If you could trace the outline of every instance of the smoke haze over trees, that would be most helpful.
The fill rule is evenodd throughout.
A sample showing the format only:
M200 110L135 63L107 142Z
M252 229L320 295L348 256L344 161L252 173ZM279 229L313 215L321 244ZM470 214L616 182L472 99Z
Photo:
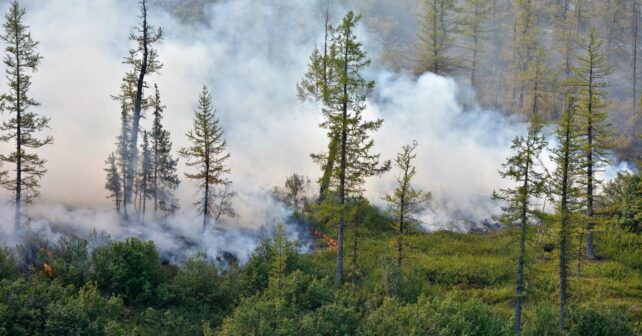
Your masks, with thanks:
M7 81L0 81L0 185L0 290L0 334L176 335L290 335L503 334L633 335L642 331L642 264L641 102L638 51L641 1L635 0L600 1L358 0L130 0L0 1L6 20L0 35Z

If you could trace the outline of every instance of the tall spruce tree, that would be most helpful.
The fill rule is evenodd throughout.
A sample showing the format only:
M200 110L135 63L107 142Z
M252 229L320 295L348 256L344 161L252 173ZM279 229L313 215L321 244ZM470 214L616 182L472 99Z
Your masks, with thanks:
M29 96L29 91L31 84L31 74L36 71L42 58L36 50L38 42L32 39L31 34L24 22L25 9L21 8L17 1L13 1L8 11L5 15L4 32L0 37L5 44L5 55L3 59L7 81L8 92L2 95L0 109L9 114L9 119L4 121L0 126L0 141L11 142L15 150L7 155L0 155L0 161L15 167L15 176L9 176L7 172L3 172L0 177L0 184L14 194L15 210L15 225L16 229L20 228L22 207L23 203L30 203L39 196L39 181L46 172L44 165L47 161L35 152L31 151L53 143L53 139L50 135L41 139L36 137L36 133L48 128L50 118L39 115L32 109L40 104Z
M515 333L519 335L521 328L522 303L524 288L524 276L526 229L533 211L530 207L531 201L541 196L545 189L545 178L540 158L541 153L547 144L541 133L541 122L536 118L532 118L526 137L519 136L514 139L511 148L516 153L509 157L500 170L500 175L504 178L515 182L516 186L512 188L501 189L493 194L493 198L505 201L503 220L508 223L518 222L520 226L520 234L515 303L514 324L513 328Z
M417 220L412 217L425 209L426 202L430 200L431 194L415 188L411 184L412 180L416 173L416 168L412 164L412 160L416 158L416 150L418 143L414 140L411 144L403 146L402 151L398 153L395 159L395 165L401 172L397 178L398 185L394 192L385 196L385 199L388 203L392 214L397 222L398 235L397 248L397 266L401 272L403 253L403 239L404 231L409 224Z
M138 27L134 28L130 34L129 39L136 43L136 48L130 50L128 55L123 62L132 68L124 76L123 81L126 85L127 89L114 98L119 100L126 98L131 100L130 108L132 108L128 155L126 162L128 170L124 180L124 203L125 207L131 203L135 177L135 171L138 164L138 138L140 131L140 121L146 102L143 91L147 86L146 77L158 72L162 68L155 46L161 40L163 32L161 28L156 28L150 25L148 21L148 15L147 0L141 0L139 3L139 15L140 23Z
M584 178L582 182L585 188L585 205L587 218L587 232L586 249L587 258L592 259L596 257L593 242L593 227L595 223L595 213L594 196L596 189L600 182L595 176L609 160L606 156L611 145L611 136L606 119L605 104L606 89L607 84L606 79L613 71L601 49L603 44L596 30L591 28L586 39L582 40L579 44L582 53L577 56L576 66L572 68L573 76L570 80L570 84L577 90L577 113L584 133L583 150L585 155L583 163Z
M107 166L104 170L107 174L105 187L109 193L107 197L113 200L115 205L116 210L119 214L122 200L122 183L115 154L112 151L105 162Z
M178 202L174 195L174 191L177 189L180 182L177 173L177 168L178 160L173 157L171 152L172 148L172 144L169 131L164 128L162 124L162 115L165 109L161 102L159 90L157 85L154 85L155 93L149 104L153 112L154 120L150 134L151 162L150 192L153 199L153 207L155 214L159 209L166 214L171 213L177 208Z
M195 181L202 195L199 200L195 203L203 216L203 232L207 228L210 218L216 214L215 192L217 188L224 188L232 182L225 177L231 170L225 165L230 156L226 149L226 142L223 136L223 130L212 106L212 99L207 87L204 85L199 97L198 108L195 113L193 128L186 135L192 145L180 149L179 154L186 159L187 166L196 168L195 173L185 173L186 177Z
M568 96L566 106L561 116L556 131L557 147L552 150L551 160L557 165L550 180L552 185L550 189L558 197L559 235L560 256L559 265L560 315L560 328L563 332L566 327L567 308L568 268L568 248L573 218L577 217L580 201L580 189L578 182L581 176L581 164L583 154L581 148L581 130L578 126L576 111L576 102L574 96Z
M327 130L329 135L340 134L337 150L339 165L332 173L332 181L330 185L336 188L336 197L330 201L338 204L338 214L337 264L335 278L336 283L341 284L343 277L343 255L344 233L346 218L346 202L349 197L356 197L360 195L365 178L387 171L390 166L389 160L381 166L379 154L372 154L374 143L369 134L381 128L383 120L365 121L362 114L367 96L371 93L375 82L365 80L360 73L371 63L362 49L362 43L357 40L354 31L361 17L350 11L343 18L341 24L332 31L331 57L329 64L335 74L328 86L327 97L323 111L326 120L320 125ZM328 164L328 153L312 154L315 160L322 165Z
M453 44L454 36L454 22L453 18L454 8L454 0L424 0L424 4L421 15L421 28L418 38L419 43L418 48L418 66L417 70L420 72L429 71L438 74L449 74L457 65L455 60L449 53Z

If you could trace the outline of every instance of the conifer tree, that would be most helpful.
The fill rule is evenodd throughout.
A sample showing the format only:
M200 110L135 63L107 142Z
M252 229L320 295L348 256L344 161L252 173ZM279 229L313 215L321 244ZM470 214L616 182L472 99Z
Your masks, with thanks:
M15 167L10 169L15 171L15 176L11 176L5 171L0 176L0 184L14 194L15 210L15 225L16 229L20 227L22 204L31 202L39 196L39 181L46 172L44 165L47 161L41 158L39 154L30 150L36 150L46 145L54 143L51 135L40 139L36 137L36 133L48 128L50 118L39 115L32 109L40 104L29 96L29 91L31 84L31 74L36 71L42 58L37 51L38 42L32 39L31 34L24 22L25 9L21 8L17 1L13 1L8 11L5 15L4 32L0 37L5 44L5 55L3 59L7 80L8 92L2 95L0 109L9 114L9 119L4 121L0 126L0 141L11 143L15 150L8 155L0 155L0 161Z
M323 49L322 53L317 47L313 49L307 71L300 83L297 83L298 96L301 101L312 100L317 103L321 103L325 104L327 101L329 84L334 74L333 67L329 65L329 61L336 56L331 54L334 50L329 47L330 35L333 29L329 22L329 1L325 14L324 37ZM334 131L328 133L329 142L327 156L322 164L322 175L319 180L319 202L322 202L325 198L331 182L332 173L335 168L335 164L337 160L338 146L340 138L340 134Z
M139 211L142 215L143 219L146 212L146 203L147 199L151 198L150 187L150 182L152 175L152 160L147 131L143 131L143 141L141 145L142 158L138 175L138 184L137 186L138 192L137 192L139 204Z
M485 52L484 44L490 37L492 27L489 26L489 21L492 11L492 2L485 0L464 0L462 5L458 10L458 18L457 22L460 27L461 34L466 40L464 47L468 53L465 66L470 72L470 82L473 87L477 87L477 79L480 68Z
M588 259L595 259L595 250L593 244L594 209L594 193L600 182L596 178L596 174L608 161L606 155L611 145L609 127L606 120L605 106L606 84L606 77L613 72L601 50L604 41L600 39L596 30L591 28L586 39L579 44L583 54L578 55L570 83L577 91L577 114L584 132L583 149L585 155L583 163L584 178L582 182L585 188L585 206L588 219L587 226L588 231L586 245Z
M560 328L563 332L566 325L567 307L568 249L572 220L576 216L579 206L580 189L578 183L581 173L582 152L581 147L581 132L577 122L575 97L569 96L567 100L567 104L561 116L556 132L557 146L552 152L551 160L557 165L552 175L551 181L553 193L558 196L558 212L560 225L559 234L560 257L559 266L560 312Z
M276 227L272 240L272 246L274 254L274 259L271 264L269 281L271 286L276 292L277 298L283 298L283 289L285 277L287 273L288 259L293 252L293 248L287 238L284 225L279 223Z
M514 23L513 46L513 50L511 70L513 74L513 86L511 104L511 109L523 111L526 90L529 83L529 77L527 73L536 51L540 46L538 35L538 28L536 23L537 13L536 5L534 0L516 0L517 12Z
M538 115L540 118L545 117L543 111L550 111L551 101L551 75L546 62L545 52L540 45L534 51L534 55L528 65L525 73L522 73L523 76L522 81L526 83L525 92L525 97L529 105L523 107L529 116Z
M122 183L119 172L117 164L117 160L115 155L112 151L105 162L107 166L104 170L107 174L105 187L109 193L107 197L114 200L116 211L120 214L120 208L122 200Z
M151 159L150 193L153 200L154 212L160 210L167 214L173 212L178 205L177 200L174 196L173 192L177 189L180 182L176 172L178 160L171 155L172 145L169 131L164 128L162 124L162 114L165 108L162 104L160 98L160 94L157 85L155 85L155 93L150 102L150 107L153 111L154 118L152 128L150 135Z
M418 67L419 72L429 71L440 75L447 74L456 67L456 62L449 54L454 39L453 32L453 20L454 0L425 0L421 18L421 29L418 38L419 42L418 51L419 62Z
M156 28L150 25L148 21L148 17L147 0L141 0L139 3L140 8L139 13L140 25L133 30L130 34L129 39L136 43L136 48L130 50L128 55L123 62L132 68L126 73L123 79L124 86L121 94L113 98L120 100L126 98L131 100L130 108L132 108L128 155L126 162L128 170L124 181L125 189L124 201L125 207L132 202L131 197L133 191L135 175L135 171L138 164L138 138L140 131L140 121L146 102L143 91L147 86L146 77L158 72L162 68L155 46L161 40L163 32L161 28Z
M521 328L522 302L524 287L524 275L526 228L533 212L529 203L543 194L545 178L540 160L541 153L547 144L541 133L541 123L536 118L532 118L526 138L519 136L514 139L511 148L516 153L509 157L503 165L500 174L503 178L513 181L517 184L514 188L501 189L493 194L493 198L502 200L507 204L504 208L504 221L509 223L516 222L520 224L520 238L517 271L517 281L515 301L514 332L518 335Z
M330 68L328 65L329 53L329 39L332 28L329 22L329 1L326 9L324 25L324 35L323 50L319 50L316 45L309 59L310 61L307 71L303 78L297 85L297 90L298 96L301 101L312 100L316 102L323 101L325 97L328 86L328 79Z
M125 200L127 193L127 186L125 182L127 178L128 171L128 164L130 156L129 153L130 120L130 108L125 98L121 98L121 126L120 133L117 137L116 146L117 144L116 155L116 160L119 172L120 185L122 190L121 195L122 200L121 203L121 207L123 216L126 220L128 217L128 211Z
M376 175L388 170L390 165L388 161L381 165L379 161L379 154L371 154L374 144L369 134L379 129L384 120L364 121L362 113L365 108L366 97L370 94L374 86L374 82L365 80L361 75L361 71L370 63L362 49L362 43L357 41L354 30L361 17L351 11L346 14L339 26L332 31L332 57L329 63L336 75L329 84L326 101L323 111L326 120L320 125L328 130L328 134L341 134L337 149L339 165L332 173L333 185L336 189L337 199L331 201L338 203L339 220L337 246L337 264L335 280L339 285L342 281L343 271L343 254L344 232L346 217L345 205L348 197L355 197L360 195L365 178ZM322 165L326 164L328 160L328 153L312 155L316 161Z
M566 107L568 95L573 93L572 87L566 85L571 77L576 48L577 32L575 16L570 14L570 5L567 1L559 6L559 13L554 32L554 41L556 49L560 56L559 64L555 67L561 71L560 76L552 78L552 83L559 89L551 91L558 91L558 95L552 94L552 105L554 115L557 115L559 110L563 112Z
M397 221L398 236L397 249L397 267L401 270L403 254L403 240L404 230L408 225L417 220L412 217L425 209L426 202L431 198L431 194L415 188L412 186L411 182L416 173L416 168L412 164L412 160L416 158L415 150L419 144L414 140L410 145L404 145L401 152L396 155L395 162L395 166L400 169L400 174L397 178L398 185L394 192L385 196L385 199L388 203L392 213Z
M198 107L195 113L193 128L186 135L190 143L189 147L180 148L179 154L187 160L187 167L193 167L197 170L192 173L185 173L186 177L195 181L202 195L199 200L195 203L203 216L203 232L207 227L210 219L216 212L214 199L216 188L222 188L232 183L225 177L231 170L225 165L230 156L226 149L226 142L223 136L223 130L212 106L212 99L207 87L204 85L199 97Z

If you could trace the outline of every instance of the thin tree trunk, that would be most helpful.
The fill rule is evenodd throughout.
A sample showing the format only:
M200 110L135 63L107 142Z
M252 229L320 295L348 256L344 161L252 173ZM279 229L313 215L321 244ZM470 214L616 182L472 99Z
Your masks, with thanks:
M158 174L159 166L158 168L159 163L158 156L158 142L159 138L155 139L154 148L154 160L153 183L153 199L154 197L153 208L154 214L156 214L158 206Z
M633 3L634 7L633 11L634 21L633 30L632 53L632 62L633 70L632 78L633 80L632 91L633 103L632 101L633 109L632 114L636 113L638 108L637 89L637 62L638 40L639 27L640 15L640 10L638 0L634 0Z
M592 118L593 112L593 106L592 102L593 92L593 70L592 63L589 72L588 100L587 141L587 212L588 219L587 228L587 257L590 261L596 258L595 251L593 244L593 227L594 213L593 204L594 198L593 194L594 172L593 143L594 139L593 130L593 122Z
M340 207L340 215L337 245L337 264L335 277L335 281L338 286L342 283L343 267L343 250L345 221L345 209L344 209L346 198L345 188L346 170L347 130L347 111L348 95L347 88L348 84L346 80L343 85L342 123L341 138L340 177L339 195ZM348 46L344 45L344 75L348 76ZM350 35L350 31L346 32L346 40Z
M20 40L16 30L15 42L16 68L16 121L17 128L16 131L16 176L15 203L15 228L16 230L20 229L21 223L21 211L22 173L22 140L21 133L22 129L21 116L22 109L21 104L21 88L22 84L21 80L20 71L21 64L19 55L21 54L18 41Z
M403 246L404 224L404 220L405 202L404 197L405 199L405 189L401 196L400 201L400 208L399 225L399 229L398 244L397 248L398 252L397 261L398 270L401 274L402 265L403 253Z
M560 252L560 266L559 270L560 292L560 330L564 332L565 328L567 306L567 264L566 257L568 229L570 217L568 206L568 196L570 156L571 128L571 122L572 118L570 109L573 107L569 107L566 118L565 143L564 143L562 183L561 204Z
M141 62L141 69L137 81L136 95L134 103L134 111L131 134L130 153L130 159L128 163L128 174L127 179L125 182L129 187L125 190L131 194L125 197L126 201L130 201L132 188L134 181L134 172L138 158L137 145L142 106L144 83L144 79L147 73L148 59L148 32L147 17L146 0L141 0L143 24L142 32L143 36L143 56Z
M521 329L521 319L522 303L523 287L525 255L526 226L527 220L528 195L530 162L527 160L525 169L521 210L521 230L518 261L517 280L515 304L515 313L513 330L515 334L519 334Z
M206 152L206 176L204 196L203 207L203 234L206 230L206 228L208 224L209 214L209 198L210 191L209 172L210 168L209 159L209 154L207 150Z
M332 134L331 137L328 150L328 160L326 163L320 185L319 197L318 199L319 203L323 202L330 184L331 179L336 158L336 150L338 139L338 134ZM328 85L327 70L327 51L329 27L329 0L328 0L327 4L325 20L324 37L323 58L322 67L323 65L322 101L326 101L326 93Z
M351 281L353 285L356 285L356 274L358 265L357 264L358 242L359 237L358 234L359 234L358 227L358 221L354 221L354 234L353 251L352 262L353 270L351 276Z

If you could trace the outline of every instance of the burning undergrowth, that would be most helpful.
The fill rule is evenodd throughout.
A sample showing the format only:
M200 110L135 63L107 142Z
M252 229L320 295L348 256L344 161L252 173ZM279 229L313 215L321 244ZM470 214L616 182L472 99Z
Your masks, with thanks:
M51 265L51 254L60 248L61 242L67 241L71 238L86 241L86 247L89 253L100 246L132 237L145 241L153 241L164 263L184 263L190 256L203 255L211 262L220 264L224 267L232 263L243 263L247 261L254 250L265 239L271 237L276 226L283 223L288 240L297 242L300 252L304 253L309 251L313 239L306 225L296 221L289 216L267 216L263 224L257 227L246 227L238 225L215 223L205 231L202 230L201 217L194 215L183 215L154 220L140 218L131 218L127 221L110 209L103 210L47 204L38 204L30 208L21 228L17 230L10 229L11 217L4 211L0 212L4 220L0 226L0 243L14 249L22 267ZM286 212L275 211L281 215Z

